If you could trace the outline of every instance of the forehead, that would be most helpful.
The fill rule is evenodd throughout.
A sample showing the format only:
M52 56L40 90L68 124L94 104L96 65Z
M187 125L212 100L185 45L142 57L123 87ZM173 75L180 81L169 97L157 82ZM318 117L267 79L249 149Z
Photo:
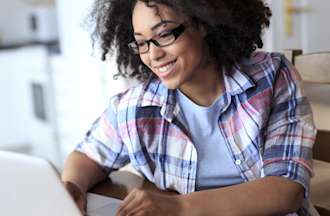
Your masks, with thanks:
M137 2L133 10L132 19L132 24L135 32L139 32L150 31L152 28L163 20L167 20L174 21L179 23L183 21L182 17L180 16L173 10L169 7L162 4L152 3L150 4L152 5L148 5L144 2L138 1Z

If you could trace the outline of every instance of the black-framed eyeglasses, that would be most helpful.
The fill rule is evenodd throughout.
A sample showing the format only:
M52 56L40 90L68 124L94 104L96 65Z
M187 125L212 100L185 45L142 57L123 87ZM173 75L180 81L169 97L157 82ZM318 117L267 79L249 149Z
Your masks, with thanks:
M186 27L182 24L180 24L180 25L173 29L168 31L164 31L159 34L148 40L140 41L134 41L129 43L128 46L132 53L137 54L143 54L148 52L149 50L150 44L151 42L158 47L165 47L170 45L174 43L177 38L183 33Z

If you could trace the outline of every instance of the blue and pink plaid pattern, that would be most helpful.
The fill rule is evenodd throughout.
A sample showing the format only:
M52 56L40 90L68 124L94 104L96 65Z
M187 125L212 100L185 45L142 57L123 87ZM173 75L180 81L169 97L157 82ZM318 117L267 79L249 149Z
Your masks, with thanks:
M250 58L243 61L230 72L224 72L223 78L225 90L224 97L226 105L219 121L219 128L232 155L233 160L245 181L250 181L267 176L282 176L302 184L308 197L310 179L312 175L312 149L316 133L309 103L302 94L300 87L301 80L299 74L283 55L276 53L255 52ZM177 118L180 109L175 97L175 90L168 89L155 77L148 81L111 98L109 106L88 132L83 142L79 144L76 150L82 152L87 155L109 171L120 168L129 162L150 181L155 183L159 188L175 190L183 194L195 191L195 184L198 159L196 150L188 132Z

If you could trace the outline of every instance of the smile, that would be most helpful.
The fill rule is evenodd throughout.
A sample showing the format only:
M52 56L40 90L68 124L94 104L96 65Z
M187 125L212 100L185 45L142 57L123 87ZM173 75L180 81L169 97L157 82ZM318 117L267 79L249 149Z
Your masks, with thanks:
M176 61L178 60L173 60L175 61L172 61L164 65L157 68L159 72L159 76L164 77L168 76L173 70L175 67Z

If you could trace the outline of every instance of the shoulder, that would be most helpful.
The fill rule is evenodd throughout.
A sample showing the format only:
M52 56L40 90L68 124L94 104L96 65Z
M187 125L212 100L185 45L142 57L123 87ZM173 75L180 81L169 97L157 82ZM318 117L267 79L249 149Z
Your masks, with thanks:
M129 107L136 107L138 103L140 96L143 92L143 91L145 84L146 83L140 83L136 85L127 89L126 90L114 95L110 98L110 101L109 106L115 111L117 111L124 108L126 109Z
M291 64L282 53L276 52L268 52L258 51L253 53L252 53L250 57L242 60L241 65L246 68L248 68L251 70L257 70L254 72L262 72L268 70L272 70L277 71L282 65L283 64L287 65Z
M161 81L156 78L151 78L151 79L142 83L137 84L137 85L111 97L110 100L110 106L115 110L119 112L124 110L125 111L131 109L135 110L138 107L155 106L159 107L163 105L166 101L168 90L161 82Z
M265 52L259 51L253 53L250 58L244 59L241 63L241 67L245 74L249 76L256 81L262 79L266 78L269 80L276 80L280 73L284 72L292 75L298 78L299 80L299 76L296 70L289 60L282 53L276 52Z

